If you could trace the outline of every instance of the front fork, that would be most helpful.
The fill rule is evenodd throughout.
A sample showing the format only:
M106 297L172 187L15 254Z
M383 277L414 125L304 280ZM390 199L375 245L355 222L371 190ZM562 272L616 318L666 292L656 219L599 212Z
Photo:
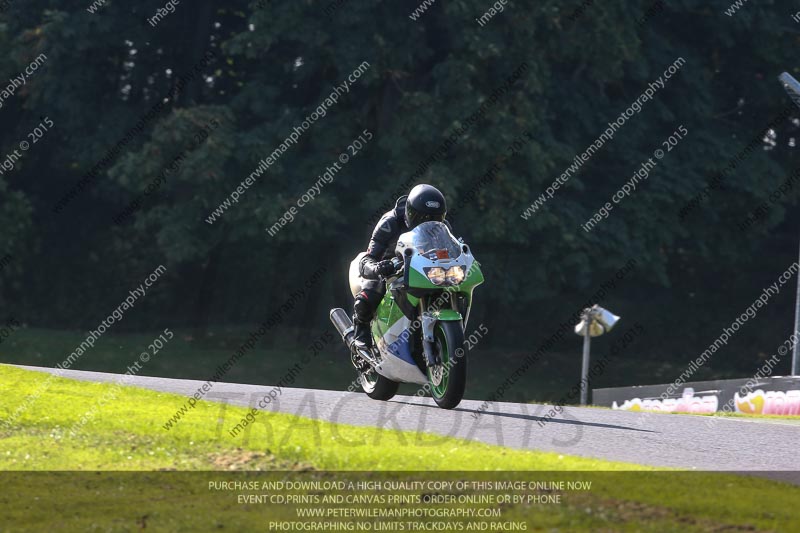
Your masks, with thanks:
M423 311L421 316L422 326L422 342L424 355L428 368L432 368L441 364L441 359L439 354L434 350L435 342L435 337L434 333L436 324L438 319L431 312Z
M435 329L438 322L442 320L453 320L458 319L463 327L465 323L464 314L460 307L468 307L458 300L456 294L450 293L448 299L450 305L438 306L435 314L428 305L428 298L422 297L419 303L419 313L422 330L422 345L426 364L429 368L433 368L443 364L441 354L435 350Z

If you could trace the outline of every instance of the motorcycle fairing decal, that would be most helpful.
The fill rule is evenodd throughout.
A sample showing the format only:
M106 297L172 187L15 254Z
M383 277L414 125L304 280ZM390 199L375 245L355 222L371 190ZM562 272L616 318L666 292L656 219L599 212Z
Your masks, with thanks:
M394 355L400 359L406 362L416 366L416 363L413 359L411 353L411 345L410 341L411 337L410 333L404 333L409 330L404 330L395 341L387 346L388 350Z
M381 340L379 344L383 355L383 360L378 366L378 372L389 379L400 382L409 383L415 383L421 385L427 384L427 378L417 365L411 364L393 355L390 351L386 349L386 344Z

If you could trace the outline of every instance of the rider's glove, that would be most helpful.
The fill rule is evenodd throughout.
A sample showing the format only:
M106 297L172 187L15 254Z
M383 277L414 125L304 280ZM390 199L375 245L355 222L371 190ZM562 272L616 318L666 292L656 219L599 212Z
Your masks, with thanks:
M382 277L386 278L392 275L396 272L395 266L391 260L382 260L375 265L375 272Z

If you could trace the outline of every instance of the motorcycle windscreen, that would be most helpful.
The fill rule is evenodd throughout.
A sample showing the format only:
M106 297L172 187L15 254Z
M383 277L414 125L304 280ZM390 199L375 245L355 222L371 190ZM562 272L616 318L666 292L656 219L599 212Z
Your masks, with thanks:
M461 245L450 232L444 223L432 221L423 223L412 230L407 234L410 241L405 244L414 248L419 255L431 260L456 259L461 255L462 251Z

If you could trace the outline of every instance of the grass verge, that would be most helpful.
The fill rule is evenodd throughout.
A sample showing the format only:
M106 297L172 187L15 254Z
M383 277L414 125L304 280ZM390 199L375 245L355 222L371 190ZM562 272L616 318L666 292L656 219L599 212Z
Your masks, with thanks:
M234 494L209 491L209 480L230 478L230 471L263 470L266 475L328 479L338 471L384 472L388 475L443 477L459 471L456 477L467 478L475 471L492 471L492 476L521 476L525 479L591 480L591 490L568 493L559 505L503 504L503 520L525 521L530 529L559 527L571 530L658 531L781 530L800 520L797 504L800 488L758 478L718 474L660 471L636 465L512 449L431 435L333 424L283 414L263 413L264 425L254 425L260 432L232 438L223 419L236 420L248 410L203 401L174 429L166 432L161 425L185 398L131 387L120 387L115 398L100 406L97 401L114 386L55 378L42 390L47 375L0 365L0 467L4 472L0 508L0 531L63 529L82 530L126 530L146 527L156 531L204 531L223 527L237 530L264 529L265 520L298 518L292 506L240 504ZM96 415L73 436L69 429L92 409ZM38 398L18 415L10 428L4 422L34 395ZM46 473L53 470L86 472ZM113 471L104 476L93 471Z

